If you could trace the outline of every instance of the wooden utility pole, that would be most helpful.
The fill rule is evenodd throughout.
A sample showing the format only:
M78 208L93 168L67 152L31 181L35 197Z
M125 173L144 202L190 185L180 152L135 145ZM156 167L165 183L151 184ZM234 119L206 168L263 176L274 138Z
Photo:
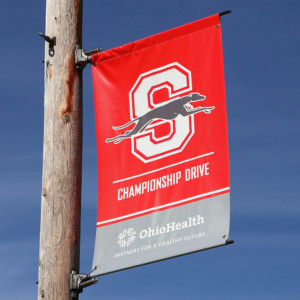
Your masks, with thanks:
M80 243L81 188L82 149L82 72L76 69L75 62L75 46L82 43L82 0L46 0L46 31L44 37L46 41L45 49L44 98L44 132L43 171L41 208L40 243L38 293L38 299L65 300L72 299L70 288L70 277L73 270L79 273Z

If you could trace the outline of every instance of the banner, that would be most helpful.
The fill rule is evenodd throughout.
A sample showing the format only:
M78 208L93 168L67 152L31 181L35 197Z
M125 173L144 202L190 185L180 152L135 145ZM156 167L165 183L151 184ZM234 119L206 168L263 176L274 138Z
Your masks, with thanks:
M96 237L92 277L156 261L226 244L229 234L229 166L226 109L220 19L218 14L114 49L94 55L92 68L95 106L98 159L98 179L99 193Z

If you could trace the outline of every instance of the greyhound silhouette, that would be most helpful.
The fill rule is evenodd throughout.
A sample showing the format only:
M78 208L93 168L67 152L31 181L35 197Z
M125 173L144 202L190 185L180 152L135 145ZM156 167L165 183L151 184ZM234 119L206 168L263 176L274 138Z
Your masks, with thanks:
M215 107L200 107L193 109L189 109L187 105L189 102L202 101L207 97L198 93L192 93L187 96L180 97L163 105L156 107L143 115L134 119L127 123L123 125L116 127L111 127L116 130L122 129L127 127L132 123L136 122L135 127L131 130L126 131L123 135L119 135L112 138L108 138L105 142L108 143L114 141L115 145L124 139L129 138L133 136L146 130L147 126L149 126L153 121L157 119L166 120L171 120L175 119L179 115L185 117L202 111L207 114L210 114Z

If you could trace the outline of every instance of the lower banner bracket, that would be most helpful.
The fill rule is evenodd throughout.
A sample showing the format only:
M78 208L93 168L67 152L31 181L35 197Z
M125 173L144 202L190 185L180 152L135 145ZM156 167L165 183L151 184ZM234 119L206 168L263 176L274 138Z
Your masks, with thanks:
M78 295L83 292L83 289L89 286L96 284L99 280L100 279L95 278L91 278L90 275L84 274L77 274L79 273L73 270L71 274L70 282L71 298L72 300L76 300L78 299Z

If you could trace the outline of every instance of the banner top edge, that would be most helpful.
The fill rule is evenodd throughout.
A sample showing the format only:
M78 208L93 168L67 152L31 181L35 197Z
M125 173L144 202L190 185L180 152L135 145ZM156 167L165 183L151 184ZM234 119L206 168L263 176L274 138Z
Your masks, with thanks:
M220 18L219 14L214 14L214 15L191 22L168 30L146 37L136 41L131 42L127 44L123 45L92 55L92 62L96 64L110 59L120 57L127 54L149 47L149 45L154 46L182 36L205 29L212 26L216 25L220 25Z

